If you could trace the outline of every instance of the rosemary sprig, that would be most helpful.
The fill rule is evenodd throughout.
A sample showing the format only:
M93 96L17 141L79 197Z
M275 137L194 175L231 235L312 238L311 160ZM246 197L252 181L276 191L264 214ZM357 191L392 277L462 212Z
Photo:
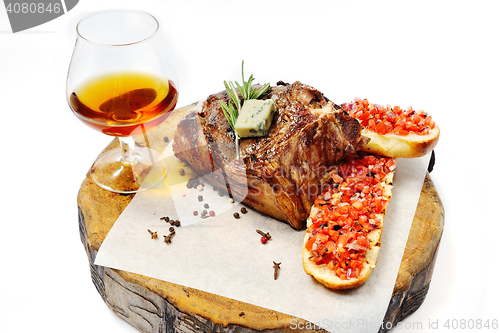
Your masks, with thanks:
M225 115L230 125L234 131L234 126L239 114L241 107L239 97L235 87L233 83L224 81L224 84L230 100L226 105L222 100L219 100L220 104ZM236 105L236 110L235 108Z
M245 100L256 99L263 95L269 88L270 84L268 83L258 89L256 88L252 88L252 83L254 79L253 75L251 74L248 80L249 81L245 81L244 76L244 71L243 64L244 66L244 61L242 61L242 77L243 87L241 86L236 82L236 84L238 87L242 95L244 101Z
M237 87L241 96L243 100L257 99L269 90L270 84L268 83L257 89L256 87L252 87L252 83L254 79L253 75L250 75L248 81L245 81L244 72L244 61L242 61L242 86L237 82L228 82L224 81L225 88L228 95L230 99L227 104L221 101L219 101L223 111L231 127L235 130L234 126L238 117L241 107L243 103L240 100L238 92L236 88Z

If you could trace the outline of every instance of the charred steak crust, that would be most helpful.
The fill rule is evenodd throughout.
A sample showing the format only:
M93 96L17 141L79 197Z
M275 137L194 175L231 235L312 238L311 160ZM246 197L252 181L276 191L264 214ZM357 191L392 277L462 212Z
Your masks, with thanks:
M361 128L358 121L348 115L316 89L298 82L288 84L281 81L266 94L261 99L272 98L278 108L267 136L258 138L249 138L240 140L240 157L238 161L235 140L235 134L226 120L218 100L229 101L225 92L210 95L204 103L201 110L191 112L180 120L174 138L173 149L177 158L190 164L192 168L207 178L214 186L227 188L231 195L264 214L289 223L294 228L299 229L303 228L315 196L322 192L324 175L347 155L353 153L366 144L367 139L361 136Z

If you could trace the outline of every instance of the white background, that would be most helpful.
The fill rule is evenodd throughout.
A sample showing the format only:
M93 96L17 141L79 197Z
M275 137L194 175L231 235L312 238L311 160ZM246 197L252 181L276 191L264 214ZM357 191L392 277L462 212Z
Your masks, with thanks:
M0 332L31 332L40 330L56 332L138 332L107 308L92 283L84 248L79 239L76 197L81 183L94 159L112 139L87 127L72 115L65 98L65 79L75 40L75 27L79 19L95 10L118 7L136 8L148 11L159 19L180 83L180 107L223 89L223 80L240 80L241 60L245 60L246 76L253 74L259 83L298 80L316 87L338 104L360 96L376 103L409 106L427 111L441 127L441 138L436 151L436 166L431 175L445 207L446 215L445 228L428 296L419 310L403 322L407 327L421 323L423 329L398 329L402 332L448 332L444 325L447 320L500 320L496 307L500 294L494 277L498 251L498 199L499 177L497 152L500 84L499 9L494 1L142 1L82 0L73 10L55 20L20 33L12 34L5 10L0 8L0 183L2 187L0 206ZM428 330L429 323L437 320L440 330Z

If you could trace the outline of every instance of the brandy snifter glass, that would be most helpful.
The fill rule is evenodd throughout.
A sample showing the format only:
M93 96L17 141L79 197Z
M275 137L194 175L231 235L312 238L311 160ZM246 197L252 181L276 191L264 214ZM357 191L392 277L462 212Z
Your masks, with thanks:
M163 122L175 107L178 99L178 88L176 76L162 47L158 32L159 24L155 17L143 11L118 9L95 12L85 17L77 24L77 37L67 76L66 94L68 102L75 115L87 125L109 136L117 137L121 146L100 155L93 164L91 170L91 177L98 186L110 191L127 194L151 188L163 181L168 169L161 161L159 152L149 148L136 146L134 135L143 134Z

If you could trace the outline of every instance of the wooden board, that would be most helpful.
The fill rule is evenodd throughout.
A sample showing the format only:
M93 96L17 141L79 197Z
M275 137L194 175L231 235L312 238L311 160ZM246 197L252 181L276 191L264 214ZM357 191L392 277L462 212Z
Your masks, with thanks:
M80 236L88 256L92 280L102 298L111 310L142 332L154 333L175 332L297 332L296 323L307 323L301 319L267 309L175 284L124 271L93 265L98 251L107 234L121 213L132 199L134 195L122 195L103 190L94 184L87 173L78 195L78 205ZM423 302L428 290L438 249L444 226L444 209L429 174L427 174L423 185L421 194L389 306L384 319L385 327L378 332L386 332L419 308ZM147 137L136 137L137 144L148 146L161 152L167 145L173 134L177 121L192 105L176 110L169 119L153 130L147 133ZM114 140L103 152L118 146L118 141ZM318 328L317 332L326 332Z

